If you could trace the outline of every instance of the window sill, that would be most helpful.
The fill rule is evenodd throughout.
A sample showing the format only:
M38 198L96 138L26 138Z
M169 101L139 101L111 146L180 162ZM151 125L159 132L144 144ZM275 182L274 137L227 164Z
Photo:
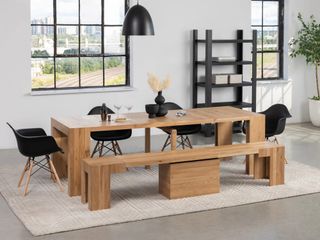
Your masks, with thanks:
M31 91L30 95L33 96L52 95L58 95L75 94L94 93L114 92L124 92L133 91L137 89L131 86L122 86L120 87L100 88L91 88L75 89L71 89L51 90L45 90L35 91Z
M292 80L290 79L280 79L276 80L261 80L257 81L257 85L268 85L275 84L273 85L278 84L287 84L292 82Z

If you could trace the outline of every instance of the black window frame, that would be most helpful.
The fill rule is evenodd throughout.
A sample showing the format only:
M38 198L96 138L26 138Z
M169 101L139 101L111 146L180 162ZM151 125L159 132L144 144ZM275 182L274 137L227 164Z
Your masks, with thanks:
M261 21L261 25L257 25L251 24L251 27L255 29L258 28L262 29L261 30L262 38L262 46L261 50L258 50L257 53L262 55L261 60L261 78L259 78L255 79L259 81L270 80L280 80L284 78L284 0L251 0L251 2L262 2ZM279 55L278 68L278 76L276 77L264 77L264 73L263 56L264 53L278 53ZM277 27L278 29L278 50L264 50L263 45L263 36L264 32L263 31L265 27ZM279 6L278 13L278 24L276 25L270 25L264 24L264 2L278 2ZM258 65L256 63L257 69L257 73L258 71Z
M81 23L81 0L77 0L78 4L78 22L74 24L69 24L57 23L57 0L52 0L53 4L53 24L35 24L31 22L31 27L53 27L54 29L53 33L54 43L54 52L53 56L32 56L31 52L31 59L53 59L54 75L54 87L50 88L33 88L31 85L32 91L64 90L79 89L97 89L106 88L121 87L130 86L130 40L128 36L124 36L125 38L125 50L124 54L106 54L104 50L105 50L105 44L104 40L106 27L122 27L122 24L109 24L105 23L105 0L101 0L101 24L85 24ZM56 59L60 59L63 58L78 58L78 75L79 87L57 87L57 82ZM102 57L103 81L103 86L81 86L81 59L88 57ZM78 27L78 54L74 55L65 55L57 54L57 29L59 26L70 27ZM101 54L85 54L81 53L81 27L85 27L88 26L97 26L101 28ZM112 57L125 57L125 84L117 85L110 85L106 86L105 71L105 60ZM130 4L130 0L122 0L125 2L124 7L124 14L128 11Z

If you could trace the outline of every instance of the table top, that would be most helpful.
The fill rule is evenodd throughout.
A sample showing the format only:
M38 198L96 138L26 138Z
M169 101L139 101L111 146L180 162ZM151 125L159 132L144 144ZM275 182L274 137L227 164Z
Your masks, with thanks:
M144 112L121 114L128 119L126 121L118 122L114 121L115 115L112 115L113 120L110 122L102 122L100 115L73 116L65 117L52 117L51 120L53 126L59 126L64 129L74 129L85 128L91 131L116 130L126 129L145 128L176 126L198 124L204 124L224 122L232 122L244 120L247 120L260 114L232 107L210 107L208 108L186 109L186 115L181 117L176 116L177 110L170 110L166 116L162 117L152 118L153 119L148 118L148 114Z

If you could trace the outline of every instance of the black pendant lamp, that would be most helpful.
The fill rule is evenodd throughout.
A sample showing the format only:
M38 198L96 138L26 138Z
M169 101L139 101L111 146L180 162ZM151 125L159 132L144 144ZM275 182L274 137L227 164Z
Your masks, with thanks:
M147 9L140 5L139 4L139 0L136 5L130 8L126 14L123 25L122 34L127 36L134 35L154 35L154 31L153 22L151 17Z

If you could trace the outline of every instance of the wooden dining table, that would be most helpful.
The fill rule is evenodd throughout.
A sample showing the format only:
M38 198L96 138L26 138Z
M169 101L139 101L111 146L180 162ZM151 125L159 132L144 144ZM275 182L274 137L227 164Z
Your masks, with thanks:
M216 128L215 135L215 145L228 145L232 144L233 122L243 121L247 121L246 142L260 142L265 140L265 115L256 113L231 107L210 107L208 108L186 109L186 115L181 117L176 115L177 110L171 110L165 117L148 118L148 114L143 112L122 114L126 117L126 121L114 121L116 115L113 115L113 120L109 122L108 121L102 122L100 115L53 117L51 119L51 131L52 135L56 140L59 146L63 149L64 153L55 153L52 157L55 166L59 176L68 178L68 192L69 196L77 196L81 195L81 160L90 157L90 148L91 144L90 133L96 131L105 131L129 129L145 129L145 152L151 152L151 128L156 128L176 126L200 124L215 124ZM254 163L253 156L247 156L246 163L246 173L252 176L254 169ZM177 132L172 130L171 135L172 142L171 150L176 150L176 144Z

